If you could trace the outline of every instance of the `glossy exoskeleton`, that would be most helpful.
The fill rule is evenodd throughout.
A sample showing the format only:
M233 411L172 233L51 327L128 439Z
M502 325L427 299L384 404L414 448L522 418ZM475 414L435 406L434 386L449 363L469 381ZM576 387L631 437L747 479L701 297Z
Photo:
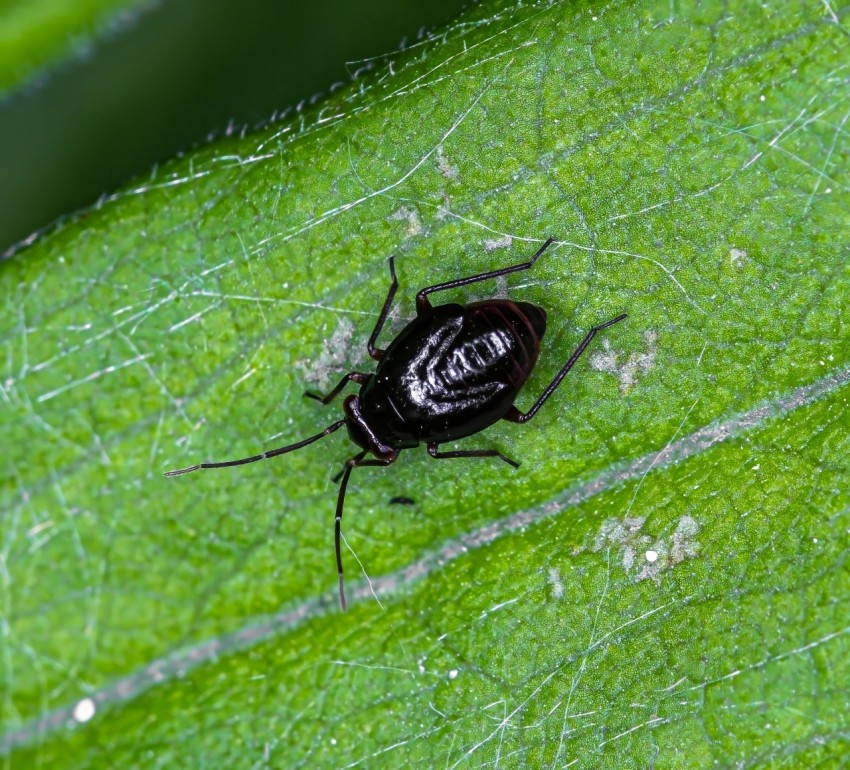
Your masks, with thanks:
M375 346L384 325L398 287L393 257L388 261L392 281L377 322L368 342L368 354L379 362L375 373L349 372L325 397L308 391L305 395L327 405L350 381L361 385L359 394L347 396L343 404L344 417L317 434L296 443L239 460L201 464L165 473L170 477L202 469L235 466L278 456L311 444L345 425L351 440L363 450L347 461L335 480L341 479L335 515L335 547L341 607L346 609L340 541L344 499L350 473L356 467L393 464L401 451L425 443L430 456L436 459L496 457L516 468L520 464L494 449L441 451L439 445L475 434L501 419L523 424L532 418L554 391L598 332L626 318L626 313L591 329L530 409L522 413L513 402L534 368L546 328L547 312L531 303L494 299L465 304L430 305L428 295L531 268L552 242L550 237L528 262L423 288L416 296L417 315L384 350Z

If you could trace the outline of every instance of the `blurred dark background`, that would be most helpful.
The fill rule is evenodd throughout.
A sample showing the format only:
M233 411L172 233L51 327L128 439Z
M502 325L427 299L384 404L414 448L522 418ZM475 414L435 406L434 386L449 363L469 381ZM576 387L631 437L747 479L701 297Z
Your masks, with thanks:
M62 215L88 205L136 175L144 174L155 164L205 139L211 133L222 133L230 123L253 125L339 81L348 81L358 61L397 50L403 40L414 43L423 30L439 28L469 3L465 0L318 0L308 3L285 0L168 0L140 15L135 23L97 43L90 55L77 56L36 85L31 84L0 99L0 253Z

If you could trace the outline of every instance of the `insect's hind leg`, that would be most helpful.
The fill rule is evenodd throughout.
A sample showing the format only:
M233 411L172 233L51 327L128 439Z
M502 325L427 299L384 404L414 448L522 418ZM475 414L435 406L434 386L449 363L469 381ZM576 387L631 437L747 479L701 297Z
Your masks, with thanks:
M625 319L628 315L624 313L615 318L592 328L531 408L525 413L520 412L514 405L503 418L508 421L522 423L529 421L537 412L557 388L566 375L577 361L597 333Z
M368 341L368 351L370 356L376 360L380 360L383 356L385 351L376 347L375 344L380 333L385 323L395 295L398 288L398 282L394 265L394 257L389 258L389 265L391 277L391 284L377 322Z
M424 288L418 292L416 299L417 311L420 315L429 311L431 307L427 295L435 292L467 285L516 272L531 269L536 261L548 248L555 241L550 236L529 261L505 268L495 270L464 278L454 280Z
M427 449L429 455L435 459L473 458L496 457L515 468L519 467L520 463L513 460L507 457L495 449L467 450L462 450L443 452L439 452L439 445L436 441L428 444Z
M303 395L307 397L318 401L326 406L332 399L336 397L349 381L352 381L361 384L365 383L371 375L367 373L353 372L348 372L342 379L329 393L323 396L319 394L310 391L306 391Z

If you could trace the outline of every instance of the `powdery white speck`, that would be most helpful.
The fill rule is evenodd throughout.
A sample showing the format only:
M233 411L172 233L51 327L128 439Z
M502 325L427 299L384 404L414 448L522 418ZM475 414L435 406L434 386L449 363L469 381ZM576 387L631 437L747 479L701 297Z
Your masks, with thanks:
M454 680L457 676L458 674L458 670L454 669L450 670L448 675L450 680Z
M94 715L96 711L96 703L90 698L84 698L76 704L73 710L73 718L80 723L84 723L90 720Z
M590 358L590 367L598 371L603 371L617 376L620 382L620 393L627 393L636 383L639 377L647 374L654 368L656 353L657 332L650 330L644 333L644 339L646 346L646 352L631 352L625 360L620 360L624 355L613 350L610 343L607 339L603 340L602 349L593 353Z
M562 597L564 592L564 588L559 571L555 568L550 568L549 573L549 582L552 587L552 595L557 599Z
M731 264L735 267L740 268L744 267L748 258L748 254L745 250L738 248L731 248L728 254Z
M652 550L648 550L645 555L646 560L651 563L655 562L658 558L658 553Z

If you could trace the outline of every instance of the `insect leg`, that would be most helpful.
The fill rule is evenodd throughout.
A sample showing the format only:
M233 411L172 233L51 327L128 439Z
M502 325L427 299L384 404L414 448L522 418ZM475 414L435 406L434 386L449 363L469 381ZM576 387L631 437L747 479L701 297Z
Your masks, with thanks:
M332 424L320 433L298 442L253 456L237 460L212 463L203 463L185 468L164 472L165 476L176 476L203 469L227 467L251 463L270 458L299 449L320 439L337 430L345 424L344 418Z
M325 396L309 391L304 392L304 396L318 401L326 405L335 397L336 397L349 381L353 381L360 384L365 383L371 375L367 373L351 372L344 376L340 382Z
M335 517L335 550L338 573L339 596L342 610L346 611L347 605L344 590L343 566L341 554L341 523L346 489L351 472L354 467L375 466L382 466L389 465L397 459L398 453L385 460L372 459L368 460L363 459L365 452L348 460L343 471L337 503Z
M427 312L431 307L427 295L435 292L458 287L516 272L530 269L536 261L553 242L554 238L548 238L538 251L533 255L529 261L509 267L491 271L468 277L454 280L424 288L418 292L416 299L417 311L420 315Z
M435 459L469 458L478 457L497 457L515 468L519 468L519 463L505 456L497 450L493 449L469 450L465 450L442 452L439 451L439 444L436 442L430 442L427 447L428 454Z
M394 257L390 257L389 263L391 278L391 284L377 322L369 339L368 344L368 351L370 356L376 360L380 360L383 356L385 351L376 347L375 343L384 325L398 287L398 283L394 266Z
M594 327L590 330L574 352L527 413L522 413L513 405L503 419L513 422L522 423L529 421L558 387L564 378L582 354L597 333L621 321L627 317L625 313L609 321Z

